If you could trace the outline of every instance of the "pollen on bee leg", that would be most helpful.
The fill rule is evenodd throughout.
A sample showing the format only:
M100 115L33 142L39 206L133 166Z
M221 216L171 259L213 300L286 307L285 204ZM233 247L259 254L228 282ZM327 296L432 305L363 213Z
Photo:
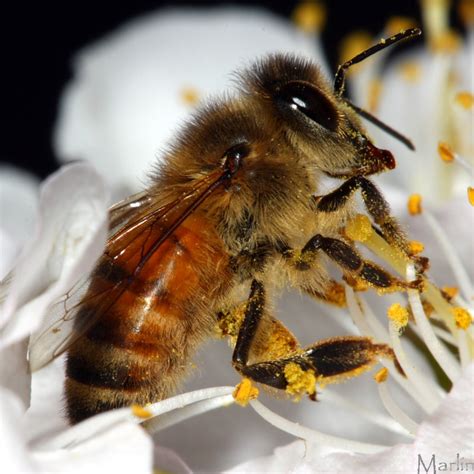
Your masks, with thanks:
M310 396L314 396L316 392L316 382L317 380L313 369L304 370L297 363L291 362L284 366L284 375L287 382L286 393L294 397L294 401L299 401L306 393Z
M450 311L452 311L455 321L457 329L458 328L464 330L468 329L472 322L472 318L470 314L466 309L459 307L455 307Z
M407 309L402 306L397 302L389 307L387 311L387 315L389 319L393 324L396 329L400 332L408 325L409 319L409 313Z
M385 382L388 378L389 372L387 368L385 367L383 368L382 368L373 376L374 380L378 383L382 383Z
M259 391L257 387L253 386L251 380L247 378L243 378L241 382L236 386L234 391L232 395L236 403L242 406L246 406L249 402L249 401L257 398L259 394Z
M137 417L142 419L146 419L152 417L153 413L144 407L141 406L136 404L132 404L130 408L131 408L132 414Z
M408 212L412 215L416 215L421 214L422 210L422 196L419 194L413 194L409 196L408 203L407 202Z
M346 236L352 240L357 241L364 242L370 238L373 232L373 229L370 221L368 217L362 214L358 214L356 217L349 221L345 228L345 232Z
M321 31L324 27L327 14L325 5L321 2L316 0L310 1L306 0L299 3L294 9L292 13L292 21L302 31L309 34L313 34Z
M328 301L334 304L339 307L346 307L347 305L344 286L334 281L333 280L327 288L325 292L325 296Z
M241 304L231 310L226 312L219 315L216 327L216 331L219 337L226 337L230 338L231 345L234 345L236 341L240 327L244 317L245 313L245 304Z
M357 278L351 275L347 274L343 278L346 283L356 292L362 292L366 291L370 288L369 287L368 283L364 280L360 278Z

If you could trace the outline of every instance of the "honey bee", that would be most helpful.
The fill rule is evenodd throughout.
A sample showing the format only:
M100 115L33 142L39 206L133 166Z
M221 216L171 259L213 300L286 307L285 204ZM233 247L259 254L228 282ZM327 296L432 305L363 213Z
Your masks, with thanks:
M65 391L67 415L72 424L109 409L158 401L175 392L198 345L216 332L216 327L234 342L232 366L244 377L281 391L289 388L288 367L328 379L355 375L370 367L381 356L393 357L390 349L365 337L350 336L327 339L302 349L291 332L269 313L268 296L282 286L294 287L320 300L343 305L343 286L328 275L327 260L338 265L347 281L361 280L378 289L399 289L407 286L374 263L364 259L341 231L356 212L351 197L360 189L368 213L379 232L394 245L406 252L407 242L382 195L367 176L395 168L395 161L390 151L377 148L367 136L358 115L368 118L410 146L409 141L343 97L346 69L390 44L419 35L419 29L410 29L386 39L337 68L334 90L313 63L295 56L275 54L264 58L239 75L239 92L233 97L206 104L182 131L153 174L150 188L114 206L110 212L110 238L87 283L64 297L61 316L33 342L30 354L31 367L38 368L63 352L67 352ZM325 175L344 181L327 195L318 195L319 184Z

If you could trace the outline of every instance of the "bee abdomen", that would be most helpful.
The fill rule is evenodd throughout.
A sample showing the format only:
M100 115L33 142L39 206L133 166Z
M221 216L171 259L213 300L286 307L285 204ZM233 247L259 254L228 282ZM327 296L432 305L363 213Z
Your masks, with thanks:
M126 366L115 364L105 366L103 365L92 364L85 358L78 354L68 356L66 375L69 378L79 383L93 387L104 388L115 390L137 391L150 384L150 380L142 370L134 370Z
M134 404L144 404L159 400L168 396L170 391L175 389L174 379L182 370L185 365L184 361L176 358L168 347L157 341L155 345L154 355L146 357L131 348L126 349L103 341L94 341L84 335L68 353L66 371L66 394L68 418L72 423L76 423L96 414L105 411ZM153 351L149 350L148 355Z

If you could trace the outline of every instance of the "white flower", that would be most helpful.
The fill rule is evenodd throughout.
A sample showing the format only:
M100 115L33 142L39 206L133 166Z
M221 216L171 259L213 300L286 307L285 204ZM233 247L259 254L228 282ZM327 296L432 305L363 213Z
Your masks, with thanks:
M348 290L352 323L344 310L337 310L287 294L279 304L279 314L305 345L321 338L350 333L369 334L392 344L407 375L405 380L392 368L388 382L376 385L367 374L343 386L322 390L317 404L306 401L296 404L262 398L250 404L258 413L284 431L279 431L266 424L251 410L234 406L181 423L197 414L232 403L232 387L239 379L230 366L231 351L219 342L206 348L198 364L204 370L187 383L186 388L219 385L223 387L185 393L146 408L156 417L143 423L159 444L173 448L196 469L221 470L257 458L237 470L255 471L277 469L311 472L324 465L328 471L360 472L362 468L384 473L380 461L386 453L393 469L413 466L406 457L431 447L451 461L457 447L430 433L444 430L451 416L453 439L458 440L462 430L471 428L472 409L465 408L464 418L459 422L460 407L470 400L464 387L472 378L469 349L473 331L437 328L422 323L425 319L416 291L410 294L410 304L418 324L411 324L455 385L447 398L432 376L432 366L410 345L400 338L393 324L387 328L385 313L387 302L404 301L392 295L383 301L370 297L366 299ZM253 11L227 9L210 15L189 17L189 13L170 12L137 21L123 31L84 51L76 64L76 78L66 93L56 137L57 153L64 159L84 158L94 162L114 186L114 194L121 194L124 188L134 189L156 154L190 110L182 101L192 99L195 91L201 97L224 90L224 78L237 66L245 65L249 59L273 50L300 52L321 61L315 38L295 31L283 22ZM44 368L52 373L50 378L33 377L33 402L29 414L32 424L44 419L50 408L59 411L58 402L47 408L44 400L53 400L46 389L55 387L55 401L60 399L60 367L54 365ZM433 236L442 237L442 232L433 232L433 216L427 212L415 218L423 225L415 237L429 244ZM278 446L293 441L289 433L307 440L276 450L273 457L261 458ZM433 269L446 276L446 257L435 247L441 261ZM440 339L446 340L460 352L460 362L447 351ZM459 262L454 262L455 275L471 282ZM147 443L129 456L141 454L147 459L149 447ZM464 457L472 456L471 445L459 445ZM438 317L445 317L451 307L435 308ZM294 423L264 407L262 400L277 412L298 421ZM424 159L423 137L415 139ZM384 118L391 125L397 126L396 115ZM410 278L412 269L401 265L400 270ZM19 439L25 439L8 424L7 429ZM53 442L42 445L53 451L58 445ZM400 128L409 136L419 129L407 130ZM387 260L388 254L382 250L379 256ZM183 40L183 28L191 39ZM72 436L66 431L62 443ZM91 447L101 438L91 438ZM176 471L186 472L186 467L181 465ZM92 427L98 422L95 416L90 422ZM400 181L407 182L410 172ZM460 300L463 306L473 302Z

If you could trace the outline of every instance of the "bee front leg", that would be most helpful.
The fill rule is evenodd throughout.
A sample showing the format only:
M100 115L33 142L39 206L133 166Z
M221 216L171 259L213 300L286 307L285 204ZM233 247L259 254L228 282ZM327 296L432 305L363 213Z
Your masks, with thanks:
M409 251L408 243L405 235L395 218L390 215L390 207L376 186L368 179L362 176L353 176L343 183L340 187L328 194L317 198L316 206L319 212L331 213L339 210L344 206L357 190L360 190L366 209L375 222L379 227L387 241L395 245L407 255Z
M374 263L363 259L362 257L353 247L339 239L331 238L316 234L307 243L301 251L286 249L283 254L297 270L303 271L311 269L320 251L324 252L327 256L339 266L347 274L351 276L360 278L372 286L380 290L389 291L397 291L409 288L418 288L420 282L418 281L408 283L395 277Z
M349 377L356 376L372 367L377 361L378 357L394 358L392 350L384 344L374 344L370 338L353 336L333 338L320 341L306 348L301 348L292 334L280 323L272 318L270 331L266 331L266 344L255 338L265 311L265 292L262 284L254 279L236 342L233 355L233 365L240 374L254 381L284 391L298 398L307 393L314 401L316 393L316 382L325 383L333 383ZM249 355L251 351L253 358L257 354L259 361L249 364ZM282 335L285 343L281 345Z

